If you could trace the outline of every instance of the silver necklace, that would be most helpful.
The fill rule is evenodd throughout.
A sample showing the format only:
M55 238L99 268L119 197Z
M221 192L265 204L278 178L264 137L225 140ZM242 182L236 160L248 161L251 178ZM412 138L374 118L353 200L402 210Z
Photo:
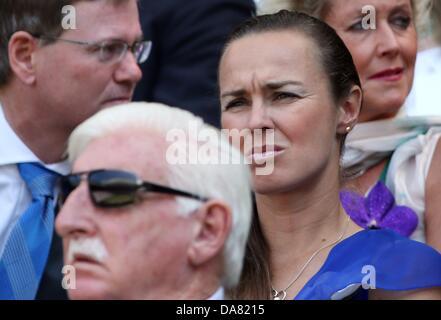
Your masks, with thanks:
M271 288L271 292L273 300L285 300L285 299L287 295L287 291L298 279L302 274L311 261L312 261L317 254L323 250L340 242L343 238L343 237L347 230L349 223L350 218L348 215L346 224L344 229L342 233L338 239L331 243L323 246L314 252L301 269L290 282L287 287L281 290L276 290L272 285Z

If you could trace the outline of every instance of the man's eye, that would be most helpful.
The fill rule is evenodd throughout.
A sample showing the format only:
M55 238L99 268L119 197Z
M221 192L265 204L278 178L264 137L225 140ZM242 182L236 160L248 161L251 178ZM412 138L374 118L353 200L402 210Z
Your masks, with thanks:
M86 49L90 52L93 53L101 51L101 47L102 46L98 45L93 44L95 45L91 45Z
M112 55L115 54L119 53L121 48L120 44L116 44L116 43L114 44L106 44L102 46L102 50L104 54Z
M124 44L120 43L115 43L111 42L109 43L104 43L100 45L100 53L99 51L101 61L104 62L112 61L120 56L124 50Z

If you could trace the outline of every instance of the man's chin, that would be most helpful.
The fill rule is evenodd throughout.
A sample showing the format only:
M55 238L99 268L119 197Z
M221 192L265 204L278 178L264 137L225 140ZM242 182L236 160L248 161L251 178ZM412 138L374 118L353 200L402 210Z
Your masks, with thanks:
M111 294L109 289L102 285L95 283L90 283L83 282L82 284L80 281L75 289L72 288L68 290L68 296L70 300L104 300L115 299L114 295Z

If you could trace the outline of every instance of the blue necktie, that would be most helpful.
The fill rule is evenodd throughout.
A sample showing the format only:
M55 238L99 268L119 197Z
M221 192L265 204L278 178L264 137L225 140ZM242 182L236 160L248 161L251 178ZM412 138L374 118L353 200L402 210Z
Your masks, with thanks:
M54 225L54 210L55 206L54 195L55 184L59 175L45 168L41 165L37 163L24 163L17 165L20 175L25 182L32 196L32 202L28 209L24 212L14 227L8 239L3 253L0 259L0 299L34 299L48 258Z

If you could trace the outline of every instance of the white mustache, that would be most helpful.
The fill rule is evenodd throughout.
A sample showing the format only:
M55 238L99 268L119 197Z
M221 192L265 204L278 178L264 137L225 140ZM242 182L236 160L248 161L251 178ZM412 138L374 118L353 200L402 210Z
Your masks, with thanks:
M68 256L67 262L73 262L75 255L80 254L88 257L99 262L103 262L108 255L108 253L103 242L97 237L92 238L85 238L71 239L69 243L68 251L67 258Z

